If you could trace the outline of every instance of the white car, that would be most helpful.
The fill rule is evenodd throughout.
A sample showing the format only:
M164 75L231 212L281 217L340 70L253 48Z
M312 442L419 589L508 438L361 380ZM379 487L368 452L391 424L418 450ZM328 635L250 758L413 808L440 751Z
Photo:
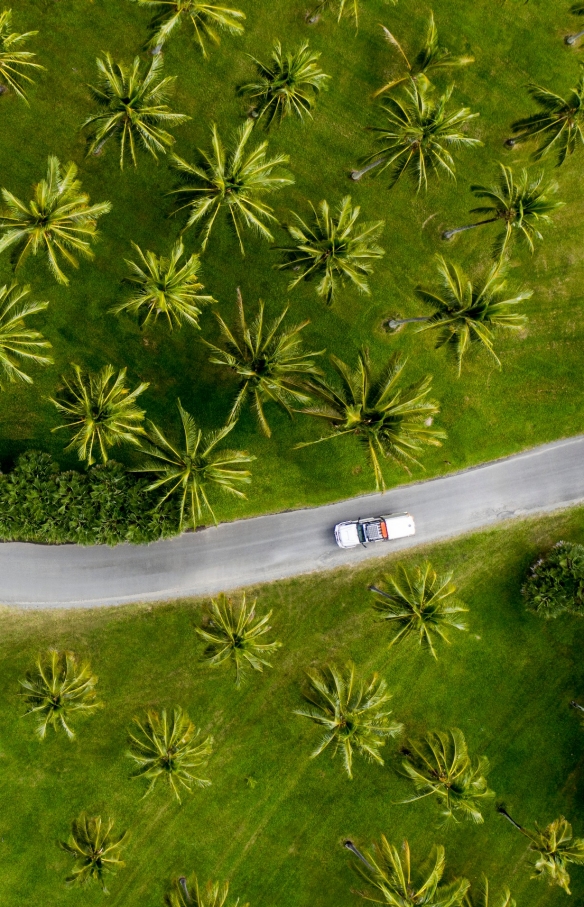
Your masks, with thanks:
M338 546L345 549L355 547L360 544L366 546L368 542L388 541L415 535L415 524L412 515L405 512L383 516L361 519L354 521L341 522L335 526L335 538Z

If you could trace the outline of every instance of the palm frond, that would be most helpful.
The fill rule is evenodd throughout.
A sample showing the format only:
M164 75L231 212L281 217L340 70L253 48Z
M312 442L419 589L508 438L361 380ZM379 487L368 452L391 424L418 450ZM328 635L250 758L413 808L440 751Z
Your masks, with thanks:
M30 74L31 70L42 70L46 68L32 60L37 54L22 49L29 39L37 35L37 31L22 33L12 31L12 10L6 9L0 12L0 79L20 97L27 105L26 84L34 84Z
M44 740L49 727L56 731L62 729L70 740L76 736L70 722L78 717L86 717L102 706L97 697L95 690L97 678L92 672L89 663L78 664L76 657L72 652L60 652L50 648L47 653L38 657L35 668L26 675L25 680L20 681L21 693L28 707L26 713L34 715L37 720L37 735Z
M125 865L121 858L121 847L127 836L127 831L118 836L113 834L113 820L103 821L101 817L90 817L84 813L72 823L72 831L68 842L60 842L61 848L73 856L75 860L73 871L66 881L72 884L83 886L92 882L100 883L103 891L107 893L105 881L106 874L115 872Z

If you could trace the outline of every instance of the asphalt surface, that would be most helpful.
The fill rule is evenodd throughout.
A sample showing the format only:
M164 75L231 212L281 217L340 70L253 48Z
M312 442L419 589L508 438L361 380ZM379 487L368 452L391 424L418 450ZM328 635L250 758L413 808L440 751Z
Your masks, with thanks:
M86 607L211 594L248 585L359 562L394 551L466 533L508 519L566 507L584 501L584 435L529 450L521 454L433 480L400 486L383 494L367 495L330 505L238 521L145 546L122 545L115 547L47 546L24 543L0 543L0 603L28 608ZM413 538L344 551L336 546L332 528L339 521L408 510L415 518L417 533Z

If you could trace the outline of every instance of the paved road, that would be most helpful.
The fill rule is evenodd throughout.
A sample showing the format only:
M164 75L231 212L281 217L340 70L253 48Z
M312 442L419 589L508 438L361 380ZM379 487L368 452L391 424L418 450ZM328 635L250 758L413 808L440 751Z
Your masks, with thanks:
M383 494L373 494L330 505L240 521L144 546L123 545L116 547L47 546L19 543L0 543L0 602L27 608L84 607L209 594L247 585L358 562L396 550L458 535L511 518L556 509L584 501L584 435L536 448L518 455L437 479L401 486ZM332 527L341 520L405 510L413 513L418 531L414 538L347 551L339 550L334 541Z

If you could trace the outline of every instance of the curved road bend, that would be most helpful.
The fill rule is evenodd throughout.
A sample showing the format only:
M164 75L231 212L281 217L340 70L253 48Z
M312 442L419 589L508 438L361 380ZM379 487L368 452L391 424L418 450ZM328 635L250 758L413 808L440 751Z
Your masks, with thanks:
M584 435L535 448L520 454L447 476L395 488L384 494L371 494L330 505L238 521L145 546L121 545L117 547L49 546L21 543L0 543L0 602L25 608L84 607L202 595L343 565L486 527L502 520L557 509L584 501ZM417 531L415 538L348 551L337 548L332 529L338 521L408 509L415 516Z

